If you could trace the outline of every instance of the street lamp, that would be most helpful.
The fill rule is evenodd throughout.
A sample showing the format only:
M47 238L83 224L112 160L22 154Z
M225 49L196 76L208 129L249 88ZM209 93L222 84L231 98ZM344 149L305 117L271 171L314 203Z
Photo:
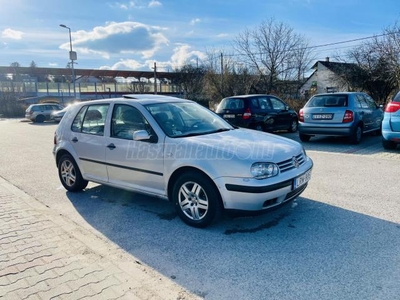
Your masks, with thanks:
M76 94L75 79L74 64L74 60L77 60L77 54L76 52L72 50L72 46L71 31L70 27L65 26L67 25L61 24L58 26L68 29L69 33L70 47L69 57L71 61L72 75L73 88L74 94L74 98L76 98Z

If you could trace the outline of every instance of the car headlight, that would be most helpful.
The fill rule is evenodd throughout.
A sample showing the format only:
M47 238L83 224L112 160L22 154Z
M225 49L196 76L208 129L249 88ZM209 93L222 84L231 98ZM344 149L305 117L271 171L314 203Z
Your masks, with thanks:
M257 162L252 165L250 171L254 178L258 179L262 179L271 177L275 176L279 173L279 169L277 165L273 163L269 163Z

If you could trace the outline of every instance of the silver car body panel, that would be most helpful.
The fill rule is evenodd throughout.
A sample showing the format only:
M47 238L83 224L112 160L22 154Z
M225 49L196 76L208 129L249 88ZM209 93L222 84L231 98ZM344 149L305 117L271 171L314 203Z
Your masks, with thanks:
M168 186L173 173L183 168L193 168L201 171L214 181L220 193L225 209L254 210L262 210L279 204L297 197L306 188L309 176L302 186L295 189L295 180L302 175L310 173L314 163L305 153L302 145L295 141L275 135L247 129L233 129L222 132L189 137L171 138L166 135L143 104L164 100L131 100L123 99L91 101L75 105L68 110L56 130L57 142L53 151L55 157L61 151L67 151L73 156L79 167L84 179L99 183L168 199ZM126 140L110 137L110 125L113 107L117 103L124 103L135 107L142 113L154 130L158 138L157 142ZM77 112L81 107L94 103L110 103L103 136L95 136L87 134L71 132L71 125ZM270 162L279 164L281 170L277 176L259 180L254 178L249 170L254 162ZM80 141L76 143L70 142L76 137Z

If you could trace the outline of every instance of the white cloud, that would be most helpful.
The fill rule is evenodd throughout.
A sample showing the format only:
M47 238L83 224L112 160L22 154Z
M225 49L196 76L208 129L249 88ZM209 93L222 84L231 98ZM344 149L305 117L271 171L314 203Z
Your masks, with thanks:
M225 33L220 33L222 34L218 34L217 37L221 38L226 37L229 35Z
M190 22L190 25L194 26L196 24L202 21L198 18L194 19L193 18Z
M138 9L152 8L162 6L162 4L160 1L154 0L147 1L141 0L134 0L136 1L122 2L115 2L115 3L111 5L111 7L118 8L124 10L128 10L133 8Z
M139 70L143 69L146 65L135 60L131 59L126 59L128 60L122 60L109 67L109 69L114 70ZM102 67L99 69L103 69L108 67Z
M148 7L157 7L162 6L162 3L158 1L154 0L151 0L148 5Z
M102 26L95 27L92 31L85 31L83 30L72 33L74 50L84 53L96 54L108 59L113 55L120 54L140 54L145 58L149 58L164 45L168 45L168 41L163 32L164 28L148 26L144 24L136 22L126 22L118 23L112 22ZM65 43L59 47L66 50L69 48L69 43Z
M197 63L197 59L204 60L207 58L206 54L200 51L192 50L191 51L191 46L186 44L182 44L184 45L180 45L174 49L174 53L171 57L170 64L172 68L173 69L180 68L186 64L189 63Z
M18 40L22 39L22 36L24 33L20 31L9 29L11 28L6 28L8 29L3 30L2 35L3 38L7 38L11 39Z

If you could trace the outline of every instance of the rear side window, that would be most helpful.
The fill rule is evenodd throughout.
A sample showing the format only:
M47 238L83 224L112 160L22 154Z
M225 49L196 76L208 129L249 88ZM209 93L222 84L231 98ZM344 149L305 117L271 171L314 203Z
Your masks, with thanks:
M308 102L306 106L309 107L347 107L348 105L348 96L346 95L322 95L320 96L315 96Z
M88 133L86 134L103 135L104 131L105 120L108 109L108 104L105 105L96 105L86 106L82 107L76 116L73 122L72 127L72 131L77 132Z

